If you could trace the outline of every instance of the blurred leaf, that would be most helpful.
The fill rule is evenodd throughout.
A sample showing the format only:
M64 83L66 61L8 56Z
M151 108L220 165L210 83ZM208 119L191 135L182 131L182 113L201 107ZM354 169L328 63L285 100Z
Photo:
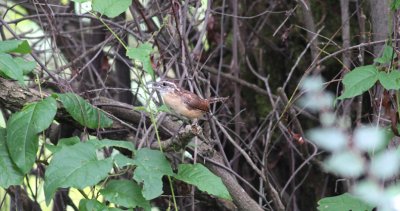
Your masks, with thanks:
M383 64L391 63L390 62L397 57L393 49L393 47L386 45L384 47L382 56L378 58L375 58L374 61L375 62Z
M342 152L335 153L330 156L324 163L325 168L329 171L333 172L341 176L348 177L357 177L363 174L365 169L364 162L361 156L351 151L340 151Z
M119 15L127 10L132 3L132 0L93 0L92 3L92 9L97 12L110 18L113 18Z
M90 1L91 0L71 0L74 2L78 3L82 3Z
M143 66L143 68L147 73L151 75L154 80L155 75L151 62L150 56L152 51L153 51L152 47L150 43L142 43L144 44L140 44L137 48L128 47L127 51L126 56L130 58L130 59L137 60L141 62Z
M18 81L20 85L24 85L23 76L23 71L21 68L10 55L4 53L0 53L0 75L4 76L8 78L13 79Z
M185 182L189 184L194 185L200 190L212 195L228 200L232 200L232 199L227 189L222 181L220 177L216 176L200 163L195 164L180 164L178 167L178 174L174 176L177 179Z
M348 210L355 211L372 211L373 207L372 207L361 200L355 197L348 193L344 193L344 194L338 196L330 197L326 197L318 201L318 210L323 211L350 211Z
M11 159L7 149L6 142L6 129L2 128L0 128L0 187L4 188L8 188L11 185L18 185L22 184L23 179L23 175L24 176L14 164Z
M65 108L72 117L82 125L92 129L112 127L113 121L104 114L104 112L94 107L79 96L73 93L66 93L64 94L56 94L59 100L61 101Z
M38 148L38 138L37 134L43 131L49 127L53 120L57 110L57 103L51 96L39 102L36 102L26 105L22 110L11 115L11 116L7 123L7 144L10 155L13 161L16 165L23 173L27 173L32 167L35 161L36 155Z
M385 144L385 135L384 130L373 126L364 126L356 129L353 136L354 142L355 147L360 150L369 152L381 149Z
M368 181L359 181L355 184L353 188L353 195L369 203L374 206L378 206L382 203L386 203L387 202L386 197L384 193L382 188L376 182L367 180Z
M161 106L157 108L157 111L162 112L170 112L170 109L168 108L169 107L164 104L161 105Z
M99 192L104 196L104 198L112 203L114 203L124 207L130 208L134 208L138 206L146 209L147 210L151 209L150 203L142 196L141 188L138 184L131 180L112 180L107 183L106 187Z
M45 181L44 188L46 203L48 204L58 188L63 188L72 187L80 189L97 184L99 182L108 176L108 174L112 167L112 159L110 158L99 160L96 153L97 148L93 141L89 141L87 142L81 142L75 145L62 147L60 151L56 152L47 169L45 175Z
M156 198L162 194L162 189L163 185L162 180L163 175L173 175L173 173L170 164L166 159L163 153L157 150L152 150L147 148L143 148L139 150L138 149L134 158L136 167L133 178L139 183L143 183L143 194L144 198L148 200Z
M379 178L379 179L383 179L383 180L391 178L397 175L400 169L400 156L396 151L392 150L386 150L372 157L370 169L370 173Z
M27 61L20 57L15 57L17 58L13 58L14 60L19 66L23 73L23 75L26 75L32 71L37 65L38 64L34 61Z
M350 72L345 75L342 81L344 85L344 90L343 94L339 97L336 99L342 99L349 98L360 95L364 92L368 90L375 84L378 79L378 72L375 66L371 65L366 65L368 66L361 66L356 68Z
M385 89L389 90L393 89L396 90L400 89L400 71L394 70L388 73L384 72L379 72L379 73L378 77L381 84Z
M400 0L393 0L391 4L391 8L393 11L397 10L400 6Z
M8 40L4 41L0 41L0 52L5 53L19 53L26 54L31 52L31 49L28 42L25 40Z
M311 130L307 133L307 135L312 142L313 142L319 147L325 150L331 151L331 152L343 150L347 145L347 136L342 131L337 128L316 128Z

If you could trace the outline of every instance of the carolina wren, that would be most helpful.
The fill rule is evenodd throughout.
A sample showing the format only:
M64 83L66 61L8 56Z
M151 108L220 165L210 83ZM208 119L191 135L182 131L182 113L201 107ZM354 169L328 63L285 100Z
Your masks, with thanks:
M193 120L202 117L204 114L209 112L210 104L222 101L225 101L229 97L214 98L204 99L200 97L194 93L183 89L178 87L175 83L168 81L163 80L163 81L153 83L153 88L159 92L165 104L177 113L185 117Z

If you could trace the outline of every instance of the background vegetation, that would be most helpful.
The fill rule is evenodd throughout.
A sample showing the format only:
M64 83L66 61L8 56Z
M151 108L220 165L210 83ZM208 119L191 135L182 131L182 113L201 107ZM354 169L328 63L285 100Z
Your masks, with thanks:
M400 154L397 149L400 77L398 70L399 1L369 0L311 1L307 0L203 1L76 0L36 0L22 1L0 0L0 76L0 104L2 119L0 133L0 185L3 189L0 209L16 210L94 210L151 208L189 210L316 210L370 210L374 207L384 210L395 210L399 189L395 183L400 163ZM148 82L161 79L174 79L177 84L205 98L216 96L230 96L229 100L211 107L212 114L200 122L201 128L184 126L188 123L174 116L148 88Z

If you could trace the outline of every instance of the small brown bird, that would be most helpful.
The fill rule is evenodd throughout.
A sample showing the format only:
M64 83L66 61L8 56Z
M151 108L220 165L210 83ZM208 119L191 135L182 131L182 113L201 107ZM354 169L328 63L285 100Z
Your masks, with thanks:
M206 113L210 112L210 104L213 103L224 101L228 99L228 97L211 98L207 99L203 99L194 93L183 89L178 87L175 83L168 81L164 80L162 81L153 83L153 88L159 92L165 104L168 106L178 114L190 119L193 120L197 119L201 117Z

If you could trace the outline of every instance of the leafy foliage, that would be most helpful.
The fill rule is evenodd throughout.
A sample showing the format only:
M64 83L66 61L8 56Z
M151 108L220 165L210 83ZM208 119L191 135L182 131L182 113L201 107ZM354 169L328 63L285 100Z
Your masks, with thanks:
M113 18L117 16L126 11L131 4L132 4L132 0L93 0L92 2L92 6L93 10L98 12L103 15L105 15L110 18Z
M8 54L2 53L0 53L0 74L1 76L16 80L22 85L24 84L23 81L23 70L19 64Z
M54 154L54 156L45 174L45 185L44 187L47 205L48 204L58 187L69 187L82 188L96 184L107 177L112 167L112 158L103 159L99 159L96 154L97 147L96 146L97 139L96 141L83 142L70 146L65 146L61 148L61 150Z
M142 44L141 44L136 48L129 47L126 54L130 59L137 60L142 63L143 67L144 70L154 78L155 77L153 68L151 64L151 58L150 60L151 52L153 51L150 43L144 43Z
M6 145L6 129L2 128L0 128L0 187L7 188L11 185L16 185L21 184L21 183L23 179L23 175L21 172L15 165L10 158Z
M0 52L5 53L17 53L26 54L31 52L31 49L28 42L25 40L8 40L4 41L0 41Z
M366 65L368 66L364 66L358 67L353 70L345 75L342 81L345 87L344 92L338 99L342 99L349 98L359 95L371 88L376 82L378 79L378 71L375 66L371 65Z
M162 180L161 180L164 175L168 175L172 176L173 174L171 167L169 163L166 159L164 154L158 150L154 150L143 148L136 152L134 160L137 167L135 170L133 178L139 183L143 183L143 190L142 192L144 197L148 200L156 198L162 194Z
M220 178L215 175L200 163L195 164L180 164L178 167L178 173L175 178L183 181L189 184L195 185L197 187L201 190L218 197L230 200L232 200L231 196Z
M344 193L344 194L338 196L330 197L326 197L318 201L318 210L323 211L336 211L340 210L345 211L345 210L360 211L372 211L373 207L367 204L348 193Z
M13 114L7 123L7 145L11 158L16 165L23 173L27 173L32 167L36 157L36 153L38 149L38 138L37 134L49 127L53 120L57 110L57 106L56 101L51 97L49 97L39 102L32 103L26 106L19 112Z
M72 117L82 125L92 129L100 128L104 128L112 126L113 121L109 118L100 110L94 107L79 96L73 93L67 93L63 94L55 94Z
M134 208L138 206L147 209L145 210L150 210L151 207L149 202L142 196L141 188L138 184L131 180L112 180L107 183L107 185L101 192L105 199L113 203L129 208Z

